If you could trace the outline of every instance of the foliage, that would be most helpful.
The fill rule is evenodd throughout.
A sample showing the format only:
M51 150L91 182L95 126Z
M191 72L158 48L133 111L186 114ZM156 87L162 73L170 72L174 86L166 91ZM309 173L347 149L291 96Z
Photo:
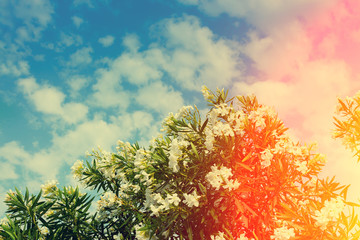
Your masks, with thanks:
M7 217L2 223L2 230L0 234L4 239L86 239L90 236L95 234L91 229L90 216L88 212L90 206L93 199L86 194L81 194L77 188L75 189L71 187L60 189L57 188L55 182L51 182L43 186L44 192L42 190L36 195L29 194L27 188L24 196L17 188L15 192L9 191L5 202L8 206Z
M154 139L148 148L143 148L136 144L118 142L116 153L109 153L100 149L91 153L92 161L85 164L78 160L72 168L75 177L88 188L97 190L101 195L96 212L93 216L88 211L92 200L88 195L79 193L78 189L68 188L58 189L54 183L46 185L38 195L30 195L27 190L24 197L19 191L9 193L6 203L9 207L7 214L7 222L2 223L0 235L7 239L186 239L238 240L255 239L271 240L304 239L359 239L360 233L357 229L359 222L353 209L359 205L346 201L348 186L342 186L332 178L320 179L318 175L325 163L324 155L314 153L315 145L302 145L291 140L284 125L273 109L259 103L255 96L239 96L228 100L225 90L217 90L216 94L203 87L204 98L209 102L210 111L203 117L197 107L185 106L175 115L171 113L163 122L163 133Z
M335 138L339 138L343 140L343 143L346 147L351 149L354 153L354 155L358 157L358 163L360 160L360 148L359 150L360 142L360 108L359 110L360 102L360 91L353 97L347 97L344 99L338 98L337 114L338 115L334 117L336 129L334 136Z

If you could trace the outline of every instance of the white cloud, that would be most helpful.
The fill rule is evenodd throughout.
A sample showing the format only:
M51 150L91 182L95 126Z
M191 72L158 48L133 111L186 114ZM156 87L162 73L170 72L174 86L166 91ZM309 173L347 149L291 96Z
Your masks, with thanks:
M36 29L23 26L16 29L17 37L18 37L17 42L21 42L30 41L34 38L38 38L39 31L34 31L33 33L33 30L37 30Z
M191 5L195 5L199 4L199 0L177 0L181 3Z
M107 122L101 119L88 121L81 124L77 125L75 129L68 131L62 135L53 135L52 146L47 150L43 150L33 155L25 164L26 167L32 171L41 174L43 180L55 178L59 174L59 170L65 163L71 166L79 157L84 157L86 152L90 152L92 148L96 149L98 146L107 151L111 151L118 139L125 140L131 137L135 132L137 130L143 133L142 139L148 139L152 136L148 136L150 128L153 124L153 120L150 114L143 112L137 112L123 115L116 117L111 117L111 122Z
M20 87L22 92L28 94L26 95L30 95L33 92L39 88L39 86L36 82L35 78L31 77L27 78L24 78L19 80L18 83L18 87Z
M106 107L120 106L122 109L126 109L130 101L129 94L123 91L122 82L126 81L132 84L142 85L151 80L159 79L163 74L143 58L141 54L133 53L125 53L109 63L108 69L97 69L97 83L92 87L95 91L93 96L94 102L92 103Z
M8 163L0 162L1 166L0 171L0 180L7 180L12 179L16 179L20 176L15 172L15 168L13 164Z
M12 26L13 23L11 21L11 12L9 11L9 7L11 3L10 0L2 0L4 1L0 1L0 23L1 23L8 26Z
M82 104L78 103L68 102L70 103L64 103L66 97L64 93L54 87L50 86L43 86L39 85L33 77L28 78L24 78L19 80L17 84L21 92L26 95L26 96L35 107L36 110L44 114L48 114L56 116L61 118L67 123L73 124L86 119L86 116L88 112L88 107Z
M14 3L15 10L15 14L18 18L23 19L25 23L30 23L35 22L43 26L46 26L51 20L51 15L54 11L50 1L46 0L21 0L16 2L16 4Z
M75 97L79 95L79 91L88 86L90 81L90 79L84 76L78 75L74 75L76 76L69 77L66 81L66 83L70 88L71 93L72 97Z
M81 103L74 103L73 102L69 103L63 104L62 112L61 114L64 120L69 123L76 123L85 119L88 112L88 107Z
M89 8L93 8L94 6L91 0L74 0L73 4L76 6L78 6L84 4L88 6Z
M278 29L274 29L268 36L263 37L259 37L259 34L253 31L248 33L248 41L241 47L242 53L246 54L252 61L256 69L266 73L270 72L273 79L278 79L291 73L295 69L299 68L303 62L307 61L311 55L312 45L311 41L307 38L307 34L302 25L298 22L291 22Z
M64 152L60 155L64 156L69 155L64 159L70 164L76 161L76 157L83 156L87 150L88 151L99 146L108 151L110 151L111 147L115 145L117 140L121 139L124 140L130 138L136 129L146 130L152 122L152 118L150 114L143 112L136 112L134 113L129 113L115 117L110 117L111 121L107 122L101 119L98 119L85 122L79 125L73 130L71 130L60 136L54 134L53 141L53 145L50 149L51 152L57 153ZM139 116L144 117L143 121L140 121Z
M13 142L9 142L0 147L0 158L5 159L10 163L14 164L21 165L22 162L25 161L29 160L30 156L30 154L24 150L25 149L21 146L20 146L18 142L12 141Z
M182 3L189 5L196 5L199 9L212 16L217 16L223 13L225 13L233 17L244 18L250 23L262 30L267 32L267 28L274 26L275 27L287 22L288 18L292 19L297 16L307 15L311 14L319 9L332 4L336 0L294 0L290 1L286 0L254 0L250 1L228 0L177 0Z
M165 114L170 112L174 112L181 108L184 104L184 100L183 100L181 92L175 90L159 81L147 85L139 90L134 97L136 102L147 108L160 113Z
M30 155L30 154L25 151L17 142L13 141L7 143L2 146L0 146L0 162L1 166L0 171L0 180L12 180L17 179L19 178L19 174L17 173L22 165L23 162L29 159Z
M164 37L166 48L156 44L152 45L162 50L165 57L162 67L173 79L185 89L198 90L205 84L212 88L219 86L227 86L235 78L239 78L241 75L242 62L238 54L238 48L236 43L228 40L219 38L211 32L209 28L201 26L199 20L195 17L188 16L178 19L168 19L163 21L157 25L157 29L160 29L160 35Z
M22 24L15 31L17 34L16 42L22 44L27 41L37 41L40 39L42 31L45 29L52 19L52 15L54 11L50 1L46 0L20 0L18 1L8 1L10 2L7 7L7 11L12 13L9 21L14 21L13 17L20 19ZM10 24L13 28L12 23Z
M123 44L127 49L124 53L115 59L107 61L108 67L97 70L97 82L93 87L94 93L92 98L94 104L98 106L109 107L119 106L123 109L127 107L129 102L129 98L128 94L124 92L123 84L129 83L138 87L146 85L149 87L158 84L163 91L164 87L160 82L164 76L168 76L178 86L184 89L200 91L202 85L206 85L213 88L220 86L226 86L230 84L232 80L241 76L242 62L237 52L240 48L235 42L224 39L220 39L207 28L201 26L199 20L194 17L187 16L182 18L164 20L152 27L152 34L160 37L145 50L139 51L140 42L137 36L132 34L124 37ZM140 95L134 98L139 99ZM143 102L143 107L147 104Z
M118 107L120 111L126 111L126 110L130 103L130 97L129 93L125 91L121 88L113 89L108 89L103 84L100 88L96 88L94 93L92 99L90 100L91 104L104 108L113 107Z
M81 18L77 16L73 16L72 19L73 22L76 27L79 28L84 22L85 21Z
M63 93L56 89L51 87L46 87L42 88L39 88L35 91L31 93L30 98L35 106L37 111L47 114L58 114L60 115L62 111L62 106L61 106L65 98L65 96Z
M28 62L24 61L13 62L8 60L4 63L1 63L0 66L0 75L9 75L16 76L16 77L29 74L29 66Z
M136 34L129 34L123 38L123 44L127 49L128 50L132 52L137 52L141 44L139 38Z
M60 38L60 42L58 42L58 46L61 47L68 47L74 45L74 46L78 46L82 44L83 42L82 37L80 35L70 34L66 34L62 32L61 31Z
M159 79L162 75L162 73L156 69L156 66L152 66L148 61L145 60L141 54L124 54L115 60L112 66L113 69L116 68L122 78L125 78L129 83L137 85L142 85L146 83L151 80Z
M82 65L89 64L92 62L92 58L90 54L91 52L92 54L93 50L91 47L83 47L71 55L69 60L68 65L72 67L77 67Z
M112 36L111 35L107 35L107 36L100 38L98 39L100 40L98 40L100 44L104 47L108 47L112 45L114 42L115 38Z
M34 60L37 61L44 61L45 59L45 55L41 54L38 54L34 56Z
M93 85L94 94L91 98L90 102L96 106L100 106L104 108L110 107L114 107L118 106L125 110L128 106L130 101L128 93L124 91L121 85L121 74L116 67L118 62L116 60L110 64L109 69L98 69L96 73L97 77L97 83Z
M115 116L110 116L108 122L100 118L95 119L81 123L59 135L53 132L52 135L51 146L34 153L27 152L18 142L10 142L0 147L0 161L6 161L1 164L5 167L1 173L1 180L8 179L14 179L18 177L17 171L26 172L26 176L23 176L29 186L29 181L32 180L32 185L34 189L38 188L40 183L50 179L55 179L60 176L60 169L64 167L69 167L79 158L83 158L86 153L99 146L106 151L112 151L118 139L125 141L139 133L139 140L147 141L151 138L154 131L154 120L151 114L143 111L134 111L136 112ZM40 178L35 177L29 178L35 174L40 174Z

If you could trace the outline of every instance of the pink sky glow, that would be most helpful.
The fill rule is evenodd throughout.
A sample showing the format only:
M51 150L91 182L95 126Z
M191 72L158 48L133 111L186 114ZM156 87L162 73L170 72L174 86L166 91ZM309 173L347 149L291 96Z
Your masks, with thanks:
M286 16L281 23L266 25L261 32L256 30L248 34L248 41L242 47L243 51L253 60L254 68L260 71L260 77L250 77L244 82L237 82L233 90L234 94L247 94L252 92L258 97L260 102L275 107L280 117L290 129L290 133L302 143L318 142L318 151L327 155L328 162L324 169L323 177L336 175L339 182L343 184L352 184L349 193L349 200L357 202L360 197L360 166L352 156L351 152L343 147L340 140L332 140L333 118L338 97L353 96L360 88L360 14L360 2L356 0L342 0L340 1L314 1L314 7L311 11L301 12L290 17Z

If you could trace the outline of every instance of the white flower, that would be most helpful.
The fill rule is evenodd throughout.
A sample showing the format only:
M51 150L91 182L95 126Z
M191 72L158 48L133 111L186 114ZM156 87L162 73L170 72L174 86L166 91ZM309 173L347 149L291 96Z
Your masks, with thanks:
M269 149L266 149L260 153L261 155L261 161L262 159L261 164L262 168L265 168L271 165L271 160L273 159L273 155Z
M207 100L211 100L213 97L210 93L208 88L206 86L202 86L202 89L201 90L203 95L206 101Z
M325 164L327 161L326 155L324 154L317 154L316 156L317 162L322 163L320 164Z
M288 229L286 226L282 226L284 227L274 229L274 233L271 237L271 239L280 240L287 240L291 238L291 237L295 237L295 233L293 228Z
M120 233L118 234L113 236L114 238L114 240L122 240L123 239L123 235Z
M111 166L112 167L105 166L98 169L103 173L105 178L110 179L112 179L116 177L116 173L115 169L116 171L115 167Z
M2 218L0 221L0 225L7 225L9 223L9 219L6 217Z
M146 189L146 200L144 206L149 209L152 212L151 215L159 216L161 212L165 211L170 209L171 205L178 206L181 201L181 199L179 198L177 193L171 194L167 194L166 198L164 199L161 195L160 193L156 193L152 194L150 189Z
M225 180L226 184L222 187L225 189L229 189L229 191L235 190L236 189L240 186L240 182L239 182L236 180L231 179L227 179Z
M315 188L318 180L316 177L315 177L311 178L311 180L306 184L311 188Z
M213 127L217 121L218 119L218 111L217 113L216 109L212 109L210 112L209 111L207 115L208 121L208 125L209 127Z
M97 208L99 215L97 215L98 219L101 221L105 221L119 214L119 210L122 203L121 199L116 196L113 192L106 192L99 198L101 199L97 201Z
M260 131L266 127L265 118L268 117L272 119L275 119L276 117L276 113L273 108L266 106L262 106L253 111L249 114L248 119L254 123L255 123L255 128Z
M139 225L141 224L135 226L136 238L138 240L148 240L150 239L149 236L148 232L144 230L140 230L143 226L144 225Z
M220 174L217 173L219 172L214 169L213 170L213 165L212 167L212 171L208 173L205 177L206 179L210 184L213 187L217 190L219 190L223 181Z
M10 201L11 199L10 195L11 196L14 196L15 194L15 192L10 189L9 190L5 197L4 201Z
M231 112L228 116L228 120L233 126L233 131L238 135L243 136L244 132L245 125L246 119L244 112L240 111L235 111L237 112Z
M275 147L272 151L274 154L285 153L289 151L289 149L293 147L293 143L291 141L289 136L285 134L284 134L280 136L279 135L279 140L276 142Z
M184 106L178 111L180 112L176 113L174 117L176 118L174 119L179 119L185 115L187 111L188 113L189 111L194 109L193 108L192 106Z
M315 215L314 219L316 220L316 225L320 227L323 230L325 230L328 223L339 217L339 215L343 210L345 206L344 202L340 196L336 197L338 198L332 198L330 201L328 200L325 201L324 206L320 211L318 210L315 211Z
M50 180L52 181L47 181L47 183L43 185L41 185L41 189L42 189L44 195L47 195L57 190L57 186L55 186L59 183L58 182L57 180Z
M215 136L223 136L221 135L233 137L234 136L234 132L231 127L228 123L218 122L213 126L213 132Z
M40 233L43 235L46 235L50 233L48 228L44 226L43 225L40 229Z
M173 205L178 206L181 200L178 196L178 194L176 193L171 195L169 194L168 194L166 199L164 200L166 201L170 204L175 204Z
M306 174L308 170L307 163L306 161L295 161L295 165L298 167L295 169L303 174Z
M178 162L179 158L182 154L182 152L180 148L185 146L190 143L183 140L180 140L176 138L172 140L171 144L170 142L169 157L169 168L171 168L173 172L177 172L179 171L179 167Z
M151 206L150 204L150 209L152 212L151 216L152 215L153 215L157 217L160 215L160 211L163 209L159 206L156 206L152 204Z
M211 170L205 177L205 178L209 184L217 190L219 190L222 185L224 189L227 189L232 190L237 188L241 185L240 184L237 180L233 180L229 179L233 174L232 175L231 169L223 166L219 169L216 165L212 165L214 166L211 166Z
M245 235L244 233L240 235L241 236L236 239L237 240L249 240Z
M307 199L303 201L302 200L298 201L298 205L301 207L306 207L304 206L309 205L310 201Z
M144 157L144 150L140 149L136 151L135 160L134 158L134 163L135 167L139 169L143 169L145 168L144 161L145 160Z
M222 232L218 232L217 236L211 235L211 240L226 240L225 236L224 238L224 233Z
M83 166L83 162L79 160L77 160L73 165L71 168L72 172L74 176L74 178L80 179L82 175Z
M197 207L199 206L199 202L198 199L202 196L198 196L196 190L195 190L190 194L185 193L183 194L185 199L184 202L188 207L193 207L193 206Z
M210 128L206 128L205 131L205 137L206 135L205 143L204 143L206 147L206 148L208 151L212 151L213 147L213 143L215 140L213 133Z
M225 116L229 115L230 111L231 113L232 108L230 107L225 103L220 103L222 104L217 105L215 109L213 109L217 114L217 116Z

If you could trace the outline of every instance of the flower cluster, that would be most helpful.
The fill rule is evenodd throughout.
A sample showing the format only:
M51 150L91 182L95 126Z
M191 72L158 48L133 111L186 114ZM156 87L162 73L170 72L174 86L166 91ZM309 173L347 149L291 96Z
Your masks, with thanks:
M179 167L178 162L182 154L182 152L181 148L186 148L189 144L190 143L182 139L173 139L170 144L169 157L169 168L172 169L173 172L177 172L179 171Z
M211 235L211 240L226 240L224 234L225 236L224 232L220 232L216 235Z
M272 108L268 106L261 106L254 111L253 111L249 114L248 119L254 124L256 132L257 131L261 131L267 126L266 121L267 118L274 119L277 117L276 113L273 108Z
M73 175L75 179L80 179L82 176L82 172L84 165L83 167L83 162L79 160L77 160L73 165L71 168Z
M271 237L271 239L278 240L287 240L291 238L291 237L295 237L294 228L290 228L290 229L285 226L282 226L284 227L274 229L274 233Z
M339 195L337 198L333 198L329 200L325 200L324 207L319 210L316 210L314 219L316 220L316 225L320 227L321 227L322 230L325 230L329 222L330 222L338 218L340 213L342 212L345 207L345 204L343 200Z
M273 155L269 149L266 149L260 153L261 155L261 165L264 169L265 168L271 165L272 159L273 159Z
M229 168L222 166L219 169L216 165L212 165L214 166L211 166L211 170L205 177L207 181L211 186L217 190L219 190L221 186L225 189L233 190L239 187L240 183L236 180L230 179L228 178L233 176L233 175L230 168Z
M57 190L57 186L55 186L59 183L58 182L57 180L53 180L49 181L45 184L41 186L41 188L43 192L44 195L48 195L52 193Z
M199 205L199 198L202 197L198 195L195 189L191 194L184 193L184 199L185 197L184 203L189 207L194 207L192 206L198 207Z
M115 217L119 215L120 213L120 207L122 203L121 199L120 199L112 192L105 192L97 202L97 210L99 214L97 217L99 221L106 221Z
M151 211L151 215L158 216L161 212L169 210L171 205L178 206L181 200L178 196L177 193L173 194L168 194L165 199L162 197L160 193L155 193L151 194L150 195L148 190L146 197L145 207L150 209Z

